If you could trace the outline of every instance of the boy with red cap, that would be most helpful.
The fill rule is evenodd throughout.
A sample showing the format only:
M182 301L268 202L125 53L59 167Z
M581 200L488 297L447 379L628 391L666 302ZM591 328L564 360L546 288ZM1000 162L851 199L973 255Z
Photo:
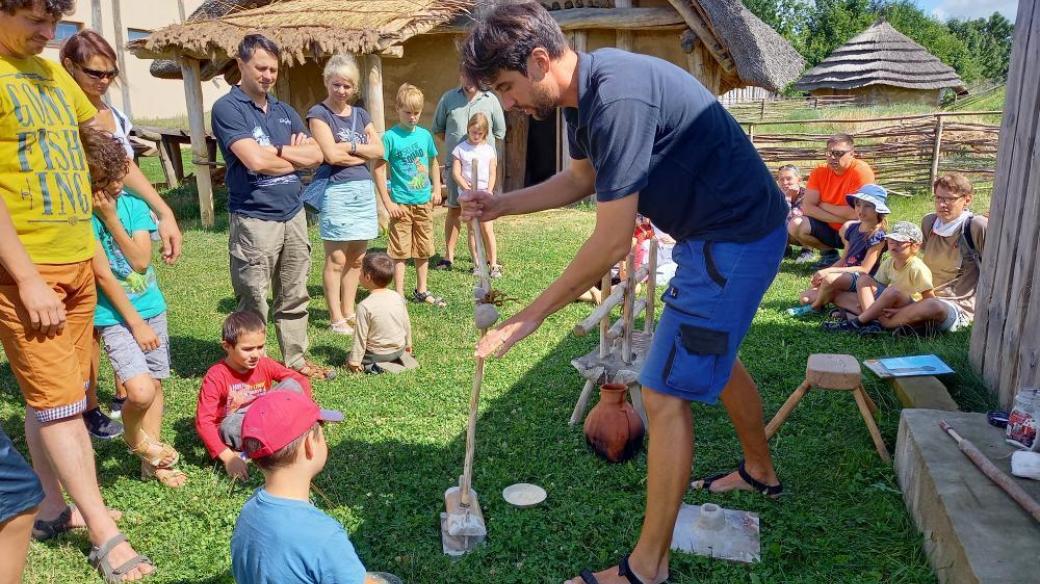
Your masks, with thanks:
M335 520L310 503L311 481L325 466L329 454L321 423L343 420L343 413L320 409L307 395L290 391L275 391L258 396L244 416L241 432L244 450L265 476L265 485L246 502L238 518L231 543L232 569L235 580L241 584L293 584L315 583L364 584L367 575L343 527Z

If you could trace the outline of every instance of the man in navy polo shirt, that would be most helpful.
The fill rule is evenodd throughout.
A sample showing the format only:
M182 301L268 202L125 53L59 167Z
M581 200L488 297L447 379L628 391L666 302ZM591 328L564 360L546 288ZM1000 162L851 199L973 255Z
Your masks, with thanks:
M501 356L514 344L537 329L548 315L568 304L629 252L637 211L678 241L672 253L679 267L662 297L665 304L640 380L650 425L646 514L638 544L617 566L594 574L586 570L573 584L660 583L668 577L669 549L675 520L689 480L693 442L690 400L713 403L722 398L746 456L738 471L696 483L709 491L754 490L773 497L781 491L766 443L761 402L754 382L735 355L762 298L777 272L785 248L787 207L767 168L736 122L698 81L678 67L659 59L607 48L586 55L569 49L557 24L538 2L498 5L479 18L461 49L466 76L496 90L505 105L545 120L559 107L567 117L571 166L541 184L497 197L475 190L461 196L464 218L491 219L563 206L596 192L596 228L562 275L528 306L483 338L476 354Z
M302 204L302 184L296 170L316 166L322 162L320 147L307 134L303 121L293 108L268 94L277 79L280 50L274 42L259 34L250 34L241 41L236 58L242 82L215 103L212 112L212 127L227 165L225 181L229 192L230 231L229 246L232 283L238 302L237 310L252 310L266 319L268 315L267 291L273 287L275 327L285 365L309 376L320 375L325 370L306 360L309 294L306 286L310 264L310 247L305 213Z

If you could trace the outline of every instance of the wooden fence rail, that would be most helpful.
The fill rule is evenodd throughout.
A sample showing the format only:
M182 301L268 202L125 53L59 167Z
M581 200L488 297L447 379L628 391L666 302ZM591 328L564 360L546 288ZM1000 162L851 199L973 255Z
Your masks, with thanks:
M870 164L880 184L896 194L908 194L914 191L927 190L938 175L948 172L960 172L968 175L980 192L989 192L992 188L999 134L999 126L957 118L997 115L1001 112L941 112L919 115L853 119L834 119L787 122L741 122L764 160L772 169L784 164L792 164L807 172L821 163L825 144L835 125L855 137L857 156ZM788 127L795 125L800 127L794 131L783 133L762 133L761 129L773 126ZM813 126L830 126L813 132Z

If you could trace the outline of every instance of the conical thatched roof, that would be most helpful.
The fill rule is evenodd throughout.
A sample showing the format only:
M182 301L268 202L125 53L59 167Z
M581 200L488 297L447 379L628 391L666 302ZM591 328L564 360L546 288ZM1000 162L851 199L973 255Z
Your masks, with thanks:
M822 62L810 70L793 85L796 89L809 91L822 88L839 89L850 89L876 85L885 85L911 89L931 90L945 88L952 88L959 93L967 92L963 82L952 68L946 65L920 45L898 31L885 21L879 21L837 49Z

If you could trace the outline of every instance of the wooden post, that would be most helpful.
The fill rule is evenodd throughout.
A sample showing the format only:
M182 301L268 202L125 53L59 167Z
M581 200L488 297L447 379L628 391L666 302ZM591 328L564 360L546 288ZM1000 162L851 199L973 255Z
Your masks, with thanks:
M599 347L599 356L602 358L609 356L609 344L608 333L611 325L610 320L610 311L608 310L600 320L599 337L600 342ZM601 296L602 302L606 302L611 294L611 272L609 271L602 277L601 284Z
M1040 228L1040 198L1034 196L1040 186L1040 165L1032 164L1036 154L1035 141L1040 123L1040 87L1036 82L1037 60L1033 58L1040 42L1040 7L1034 2L1020 2L1016 20L1015 35L1007 86L1006 113L1003 117L988 230L976 300L976 319L972 331L970 356L973 365L997 396L1002 407L1009 407L1018 389L1040 382L1037 364L1040 359L1040 344L1036 340L1040 314L1037 299L1040 270L1036 270L1037 248L1036 243Z
M751 143L754 144L755 134L755 127L754 123L749 123L748 126L748 136Z
M655 321L655 310L657 270L659 247L659 243L655 233L655 237L650 242L648 265L646 308L644 320L644 333L649 334L653 333Z
M91 22L91 28L100 34L103 34L102 25L103 27L101 1L99 0L91 0L92 17Z
M175 188L179 186L181 177L177 169L177 162L181 157L179 145L162 137L161 136L157 146L158 153L166 180L167 188Z
M526 175L527 145L530 123L530 118L522 112L511 111L506 113L507 129L505 144L505 152L506 166L503 180L499 181L502 185L504 193L524 187Z
M571 160L569 150L569 144L567 138L567 125L561 109L557 109L557 171L561 171L569 168ZM585 52L587 49L587 33L583 30L575 31L570 34L570 42L572 49L578 52Z
M114 33L115 49L119 71L119 77L122 100L122 110L128 118L133 118L132 103L131 98L130 85L128 81L125 55L126 53L124 40L126 33L122 26L120 0L111 0L112 6Z
M615 42L616 48L628 51L632 51L633 39L633 34L631 30L616 30L616 38ZM632 7L632 0L615 0L614 5L614 9L624 9Z
M204 228L211 228L214 224L214 212L210 165L199 162L208 162L208 151L205 134L203 97L199 62L194 59L182 57L180 61L191 137L191 149L198 193L201 221Z
M386 129L383 96L383 78L381 56L370 54L365 56L366 71L364 93L365 104L370 115L374 126L381 138ZM381 232L388 228L389 217L381 198L376 196L378 221Z
M186 18L185 6L184 5L184 0L177 0L177 4L179 20L180 24L184 22Z
M944 119L943 115L937 115L935 124L933 148L929 184L929 188L934 183L938 176L938 170L940 158L942 137L943 133Z
M766 100L764 97L761 101L760 112L760 119L764 120L765 114L765 110Z
M625 298L623 306L622 353L622 360L627 364L633 362L632 343L632 336L634 325L634 302L636 294L637 278L634 261L635 257L633 252L629 254L626 260L627 288L625 292Z

